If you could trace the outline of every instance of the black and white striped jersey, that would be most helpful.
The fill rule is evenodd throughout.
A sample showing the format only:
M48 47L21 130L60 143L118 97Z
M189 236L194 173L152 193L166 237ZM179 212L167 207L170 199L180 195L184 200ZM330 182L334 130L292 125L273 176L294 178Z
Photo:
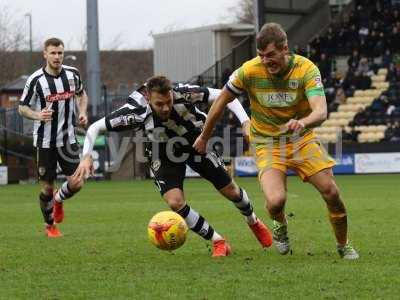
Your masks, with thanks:
M125 105L113 112L105 118L106 126L108 131L120 131L132 129L133 130L143 129L149 140L153 142L165 143L170 139L176 137L183 137L191 146L200 133L206 119L207 115L196 107L195 103L208 102L209 90L206 88L195 86L179 85L173 89L173 104L169 119L165 121L160 120L152 110L146 99L143 91L144 87L139 88L130 95Z
M81 95L83 91L83 84L78 70L73 67L63 65L60 74L57 76L50 75L42 68L33 73L27 80L23 93L20 100L20 105L26 105L30 107L34 110L39 111L47 107L53 110L52 120L48 122L34 121L33 138L33 143L35 147L41 148L60 147L64 145L76 143L75 131L74 128L76 124L76 95Z

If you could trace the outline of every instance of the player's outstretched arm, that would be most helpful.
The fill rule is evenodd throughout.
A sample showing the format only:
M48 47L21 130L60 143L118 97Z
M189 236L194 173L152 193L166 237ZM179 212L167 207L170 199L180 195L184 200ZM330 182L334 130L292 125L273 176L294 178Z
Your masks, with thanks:
M79 179L79 180L83 180L87 179L91 174L92 176L94 171L93 167L92 152L97 136L102 132L107 131L105 118L102 118L91 125L88 129L85 139L83 149L82 158L80 163L73 176Z
M227 107L233 112L243 126L245 122L250 120L247 114L239 100L236 97L234 100L228 103L227 102ZM223 90L219 89L208 88L209 92L209 102L212 103L216 100Z
M92 157L91 156L96 139L99 134L104 132L107 130L106 125L105 117L101 118L103 119L100 119L91 125L89 127L87 131L84 143L82 157L84 158L88 156Z
M234 114L238 119L239 120L241 125L242 125L242 133L245 139L249 142L250 128L250 120L247 114L239 100L236 97L233 101L228 103L227 106ZM212 103L217 99L220 94L222 90L218 89L208 88L209 92L209 102Z
M202 132L196 140L193 146L199 153L206 153L206 148L207 142L211 136L216 123L222 115L224 110L228 103L233 101L235 99L235 95L228 90L224 87L218 97L214 102L211 107L209 112Z

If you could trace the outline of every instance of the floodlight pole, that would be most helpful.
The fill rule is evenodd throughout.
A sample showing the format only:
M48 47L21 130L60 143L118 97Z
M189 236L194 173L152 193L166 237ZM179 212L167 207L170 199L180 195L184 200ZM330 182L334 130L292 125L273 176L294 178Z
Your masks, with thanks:
M254 11L256 32L258 32L264 24L265 22L265 11L264 9L266 1L264 0L253 0Z
M32 15L31 13L27 13L26 12L25 17L28 17L29 31L29 49L30 53L29 60L29 70L32 70L33 68L32 63L33 65L33 45L32 28Z
M98 25L98 4L97 0L87 0L87 68L87 81L89 101L91 105L92 109L92 116L97 116L97 108L98 104L101 100L101 96L100 65L99 42Z

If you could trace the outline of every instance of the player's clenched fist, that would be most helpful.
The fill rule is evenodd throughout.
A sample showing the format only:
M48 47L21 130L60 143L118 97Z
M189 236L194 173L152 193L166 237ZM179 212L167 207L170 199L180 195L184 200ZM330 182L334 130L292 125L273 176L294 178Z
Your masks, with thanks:
M305 124L300 120L292 119L285 124L285 126L289 131L298 132L305 128Z

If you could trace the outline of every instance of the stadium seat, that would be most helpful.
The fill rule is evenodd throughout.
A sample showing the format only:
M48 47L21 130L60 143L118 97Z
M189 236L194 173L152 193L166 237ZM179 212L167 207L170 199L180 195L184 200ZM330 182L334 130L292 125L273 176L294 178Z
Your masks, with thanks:
M364 91L362 90L357 90L355 91L353 96L356 97L360 97L364 96Z
M378 71L378 75L382 75L386 76L388 72L389 71L385 68L380 68Z
M386 76L384 75L375 75L371 76L372 83L373 82L384 82L386 80Z
M328 134L335 133L339 131L340 131L340 127L334 126L320 126L322 127L318 127L314 130L317 135L324 134Z
M364 93L365 96L370 96L375 98L379 96L381 96L379 95L383 92L379 89L368 89L370 90L365 90Z
M333 112L329 114L329 119L336 119L340 117L341 112L339 111L335 112Z
M368 105L372 103L374 99L374 97L370 96L362 96L364 97L360 97L359 104L364 104Z
M338 107L338 111L349 112L355 112L359 111L360 107L362 110L367 105L361 104L343 104Z
M332 143L336 143L337 141L337 134L333 133L331 135L330 133L327 137L327 142Z
M385 134L384 132L376 132L375 135L375 137L377 141L381 141L383 138L384 140Z
M372 86L379 90L387 90L387 89L389 86L389 82L372 82Z

